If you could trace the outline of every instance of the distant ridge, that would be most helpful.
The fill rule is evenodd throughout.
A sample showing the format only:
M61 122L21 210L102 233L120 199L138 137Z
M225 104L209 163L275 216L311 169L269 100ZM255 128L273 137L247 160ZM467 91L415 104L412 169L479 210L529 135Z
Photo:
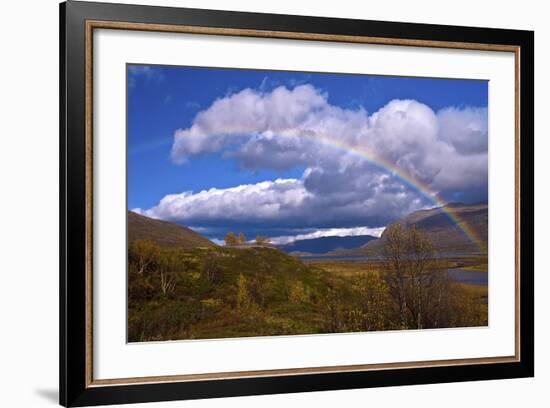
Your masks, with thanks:
M159 246L169 248L179 248L210 247L216 246L213 242L192 230L186 227L170 222L150 218L128 210L128 242L140 239L147 239L156 242Z
M377 238L369 235L360 235L358 236L331 236L301 240L297 240L291 243L283 245L279 245L278 248L288 253L326 254L332 252L340 250L345 250L359 247L368 243L368 242L376 239Z
M457 203L450 203L445 206L426 210L420 210L412 213L395 222L408 226L413 225L427 233L439 251L456 254L464 254L477 253L481 252L480 248L466 236L461 227L454 223L444 211L445 207L452 208L453 214L457 214L461 223L466 223L470 229L474 231L481 241L487 246L488 236L488 205L485 203L469 204ZM379 250L384 238L384 233L381 238L375 241L371 241L357 251L365 254L374 253Z

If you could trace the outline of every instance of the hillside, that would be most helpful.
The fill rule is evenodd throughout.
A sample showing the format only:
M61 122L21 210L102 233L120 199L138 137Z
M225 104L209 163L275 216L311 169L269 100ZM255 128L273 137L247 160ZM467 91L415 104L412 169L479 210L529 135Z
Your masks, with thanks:
M180 249L162 249L153 267L141 274L137 272L136 256L129 256L128 338L129 342L191 338L206 338L239 337L255 335L274 335L298 333L309 334L323 331L326 317L319 303L329 289L329 280L325 273L317 268L307 266L298 259L274 248L264 247L237 248L217 246L208 248ZM163 271L163 264L171 265Z
M333 236L302 240L298 240L288 244L278 246L279 249L289 253L325 254L330 252L360 247L377 238L367 235L362 235L360 236Z
M304 262L297 258L271 247L244 247L240 248L219 246L185 249L164 248L157 251L142 250L141 246L130 246L128 260L128 342L286 335L382 330L395 330L403 328L394 315L397 308L379 273L380 264L376 261L355 262L333 260ZM483 326L487 324L486 290L472 292L461 285L445 288L448 294L442 306L445 319L439 321L435 327ZM409 328L416 328L414 321Z
M128 210L128 243L139 239L143 240L147 239L155 242L160 246L166 248L181 248L210 247L215 246L215 244L206 238L190 229L174 223L153 219Z
M128 250L128 321L127 340L131 342L307 334L381 330L395 330L404 328L394 313L398 308L381 275L381 264L377 259L360 261L353 260L319 259L305 261L270 246L242 245L233 247L217 246L190 229L167 222L155 220L130 212L128 216L129 245ZM444 317L423 327L464 327L487 325L487 288L473 290L461 285L447 285L445 300L440 306ZM437 210L420 214L413 214L411 219L436 233L447 232L447 238L452 237L444 221L439 220ZM154 240L159 246L136 242L137 238ZM356 240L372 239L361 251L378 240L363 236ZM416 328L417 320L411 318L408 328Z
M482 243L485 248L487 247L488 227L488 207L486 203L482 204L470 204L453 203L445 206L427 210L416 211L396 222L409 226L414 224L420 229L428 233L439 251L454 254L473 254L483 252L483 250L464 233L463 228L466 224L469 229L473 230ZM376 253L384 239L384 233L379 240L369 242L361 248L355 251L356 253L369 254ZM456 223L447 215L447 210L455 214L460 221Z

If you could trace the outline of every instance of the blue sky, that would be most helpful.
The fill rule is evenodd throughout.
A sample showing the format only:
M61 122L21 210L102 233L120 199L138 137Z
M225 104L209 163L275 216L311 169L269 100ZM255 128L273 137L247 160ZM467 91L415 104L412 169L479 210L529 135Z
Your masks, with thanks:
M307 189L306 173L314 169L324 174L347 178L344 169L335 170L336 163L346 162L347 158L332 157L333 152L315 150L327 160L311 159L311 147L293 139L300 138L305 126L318 130L322 124L337 120L338 129L348 130L342 118L348 114L357 119L357 134L365 134L357 143L370 147L378 143L381 156L403 163L411 174L418 174L424 183L433 187L434 193L449 201L486 201L486 173L472 174L474 178L485 178L485 182L459 183L451 175L460 169L447 169L445 164L418 165L430 161L431 144L441 143L439 149L446 154L458 154L456 164L476 159L474 168L487 166L479 161L486 152L487 126L488 82L482 81L247 70L136 65L128 65L128 209L150 210L148 215L169 219L204 230L207 236L219 235L228 223L228 219L200 216L195 220L191 215L157 208L160 200L167 195L187 192L194 194L213 188L221 190L275 180L301 180ZM240 221L231 221L233 227L276 234L320 228L335 228L339 226L365 226L366 222L379 226L400 215L376 213L359 217L337 215L318 221L310 219L301 226L299 212L287 210L288 222L280 222L271 216L237 217ZM411 143L391 127L392 120L382 126L372 115L379 111L404 116L413 120L410 130L421 132L418 141L427 133L432 139L425 139L421 145L412 139L411 152L416 148L419 154L387 150L383 141L385 132L390 132L389 139ZM228 122L232 117L248 119L246 107L250 100L273 107L268 113L264 108L254 114L257 122L243 130ZM275 100L281 101L282 108L292 103L307 110L303 116L293 118L294 111L274 118ZM282 128L265 123L278 123L291 115L281 140L292 139L292 143L274 145L271 138ZM372 175L368 183L383 174L382 169L353 162L350 166ZM297 150L301 151L300 159L262 165L262 158L292 156ZM229 115L223 123L217 123L213 103L222 100L217 108L231 109L231 113L224 111L218 116ZM266 145L277 148L270 156L250 156L250 151L266 153ZM417 198L410 208L428 205L426 197ZM204 141L204 145L188 144L192 134ZM178 129L182 130L183 142L176 146L175 136ZM211 146L229 134L234 136L225 139L215 150ZM387 190L403 188L396 179L395 186L387 186ZM415 102L410 104L389 103L394 100ZM201 112L206 112L201 123L196 117ZM357 197L358 203L370 197ZM418 130L416 125L429 127ZM447 181L450 187L440 186ZM478 132L470 135L471 128Z

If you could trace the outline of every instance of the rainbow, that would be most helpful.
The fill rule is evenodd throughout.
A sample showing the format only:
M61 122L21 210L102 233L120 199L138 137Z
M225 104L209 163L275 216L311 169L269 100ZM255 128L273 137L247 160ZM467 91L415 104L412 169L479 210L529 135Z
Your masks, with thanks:
M377 154L372 150L358 147L317 134L310 139L324 145L341 150L359 157L380 168L389 172L415 191L432 202L458 227L471 242L475 244L482 253L487 253L487 246L477 233L459 213L438 197L436 193L432 192L429 186L417 180L393 163Z
M487 245L479 236L475 230L460 216L459 212L447 205L448 203L440 199L431 189L428 185L414 178L396 165L381 156L372 150L355 146L317 133L313 134L304 133L299 137L305 137L317 143L341 150L347 153L352 154L388 172L403 182L409 187L432 202L437 207L458 227L471 242L475 244L482 253L487 253ZM130 152L132 154L167 145L173 142L173 137L169 138L163 138L150 143L139 146Z

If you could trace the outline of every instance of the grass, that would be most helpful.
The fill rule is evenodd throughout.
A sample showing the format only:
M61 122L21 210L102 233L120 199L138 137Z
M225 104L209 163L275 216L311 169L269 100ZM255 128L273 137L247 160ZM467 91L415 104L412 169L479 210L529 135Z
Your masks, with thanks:
M154 260L142 274L136 262L137 257L130 254L128 276L128 325L129 341L221 338L284 335L396 329L396 320L393 316L394 309L380 274L381 263L376 261L318 260L302 261L273 248L263 247L244 248L210 247L211 248L165 249L159 250ZM456 284L458 301L467 304L462 299L467 299L471 316L485 313L485 319L470 320L457 310L457 317L447 327L483 324L486 319L487 287ZM475 257L447 260L452 266L471 267L482 265L484 261Z
M373 261L338 260L314 260L304 260L304 264L321 269L329 273L348 278L360 276L366 273L378 272L380 270L380 266L379 262Z
M477 299L482 303L487 304L488 302L488 286L486 285L477 285L461 283L460 284L456 284L459 285L471 295L475 297Z

